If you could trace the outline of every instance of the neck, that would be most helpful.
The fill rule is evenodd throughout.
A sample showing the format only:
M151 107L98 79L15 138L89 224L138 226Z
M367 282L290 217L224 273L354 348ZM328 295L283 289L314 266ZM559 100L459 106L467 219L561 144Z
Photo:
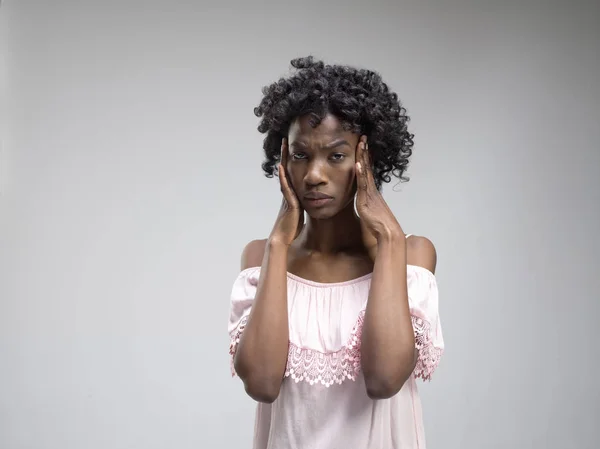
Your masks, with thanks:
M335 216L328 219L314 219L309 216L305 226L298 240L301 246L306 250L324 253L333 253L355 249L361 245L361 234L360 221L354 209L354 201L350 201L350 203Z

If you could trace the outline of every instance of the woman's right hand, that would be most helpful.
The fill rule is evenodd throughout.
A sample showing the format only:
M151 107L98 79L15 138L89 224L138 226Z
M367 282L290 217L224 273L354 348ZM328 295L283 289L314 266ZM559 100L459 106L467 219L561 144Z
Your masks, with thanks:
M279 213L269 239L275 242L281 243L288 246L298 237L304 225L304 212L287 176L288 147L286 138L282 139L280 163L278 169L278 176L283 197Z

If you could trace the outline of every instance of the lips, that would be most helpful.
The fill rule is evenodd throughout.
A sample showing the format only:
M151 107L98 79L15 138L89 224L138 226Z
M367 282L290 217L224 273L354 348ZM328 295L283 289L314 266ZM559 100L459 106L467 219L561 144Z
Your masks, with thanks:
M310 192L306 194L305 193L304 198L308 200L315 200L332 199L332 197L323 193L319 192Z
M309 207L315 207L315 208L324 206L333 200L333 197L320 192L310 192L304 195L305 205Z

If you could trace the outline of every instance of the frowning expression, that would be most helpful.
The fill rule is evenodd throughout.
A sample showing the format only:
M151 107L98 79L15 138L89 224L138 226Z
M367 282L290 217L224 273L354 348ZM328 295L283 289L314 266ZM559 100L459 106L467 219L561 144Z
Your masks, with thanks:
M317 127L313 128L310 123L310 116L302 116L294 120L290 126L288 136L288 145L289 153L287 167L287 172L297 196L302 206L309 215L314 218L324 219L332 217L350 204L353 200L356 189L355 184L355 154L360 135L343 129L340 119L328 113Z

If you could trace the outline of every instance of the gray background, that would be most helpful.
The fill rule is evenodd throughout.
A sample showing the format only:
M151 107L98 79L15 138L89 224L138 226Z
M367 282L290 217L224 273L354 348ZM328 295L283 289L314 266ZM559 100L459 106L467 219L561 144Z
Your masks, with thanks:
M378 69L408 107L416 142L410 182L384 192L405 231L430 237L438 248L441 313L447 350L432 383L421 385L429 449L534 448L596 448L600 446L598 367L600 184L600 8L597 2L440 1L432 2L282 2L192 2L6 1L0 9L2 72L0 175L0 449L250 448L254 407L238 380L230 379L226 328L231 284L237 273L241 248L248 240L267 236L280 203L277 182L261 176L261 138L252 109L260 99L260 87L286 73L291 58L311 53L330 61Z

